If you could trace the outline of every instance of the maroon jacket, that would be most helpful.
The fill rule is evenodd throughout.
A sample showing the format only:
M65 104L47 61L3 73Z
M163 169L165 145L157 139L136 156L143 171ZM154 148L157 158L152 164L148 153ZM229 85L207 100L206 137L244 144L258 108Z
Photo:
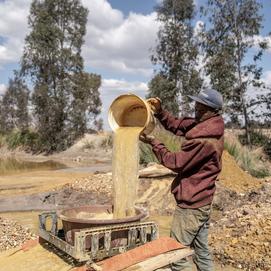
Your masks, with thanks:
M225 125L221 116L216 116L196 125L193 117L183 117L179 119L169 114L168 110L163 110L156 116L166 129L179 136L185 136L186 140L179 151L175 153L169 151L162 142L160 142L155 138L150 142L153 147L153 151L161 164L179 174L173 181L171 187L171 191L174 195L178 206L182 208L198 208L209 204L212 202L215 189L215 180L221 171L222 165L222 160L221 158L223 150Z

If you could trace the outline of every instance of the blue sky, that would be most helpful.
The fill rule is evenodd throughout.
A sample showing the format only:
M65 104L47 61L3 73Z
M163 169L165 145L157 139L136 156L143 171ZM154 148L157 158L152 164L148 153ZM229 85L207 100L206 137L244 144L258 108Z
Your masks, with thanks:
M109 130L107 119L107 111L112 101L121 94L132 93L136 94L144 98L147 93L147 83L150 81L153 74L153 67L150 61L149 54L149 49L155 45L156 35L160 24L155 20L156 16L152 7L162 0L82 0L83 5L89 9L89 13L85 43L82 50L82 54L85 59L85 71L96 73L102 75L102 86L100 89L101 97L103 104L102 113L99 117L104 118L105 129ZM13 78L13 70L19 68L18 63L22 54L25 36L30 32L27 26L27 18L30 6L32 0L0 0L0 93L3 93L8 83L8 78ZM266 36L271 30L271 0L262 1L264 7L262 11L265 16L264 28L260 33L261 37ZM263 67L264 74L263 79L267 85L271 87L271 49L264 53L263 61L259 64ZM200 18L199 13L193 23L195 25L200 20L204 22L205 18ZM196 0L197 7L205 4L206 0Z

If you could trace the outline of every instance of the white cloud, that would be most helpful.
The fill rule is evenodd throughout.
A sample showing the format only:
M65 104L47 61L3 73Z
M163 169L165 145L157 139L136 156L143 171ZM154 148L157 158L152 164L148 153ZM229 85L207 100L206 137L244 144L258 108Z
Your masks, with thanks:
M4 94L6 90L6 86L4 84L0 84L0 95Z
M0 69L3 69L7 63L12 62L18 62L21 56L23 48L24 43L24 39L29 30L27 26L27 17L29 13L30 6L31 0L8 0L4 1L0 1L0 36L2 40L0 47Z
M122 80L110 79L106 79L102 80L102 85L100 89L99 89L101 94L104 98L103 105L106 107L105 105L108 105L107 111L109 107L111 102L120 95L125 94L132 93L137 95L144 99L148 89L147 84L148 83L138 82L129 82L123 79Z
M263 76L263 80L262 80L265 84L266 86L271 88L271 71L270 70L265 72L264 72Z
M257 35L256 37L256 34L253 38L249 38L255 41L254 42L257 44L261 42L266 41L269 43L269 47L266 51L270 54L271 54L271 38L270 36L264 37L260 35ZM256 45L254 48L254 49L259 50L260 50L260 47Z
M123 15L120 11L112 9L110 5L105 1L101 1L100 8L95 10L97 16L93 16L91 11L88 18L87 33L85 40L85 43L83 47L83 56L85 60L85 66L87 67L124 73L141 74L145 76L151 76L152 73L151 64L149 57L150 54L149 49L155 45L156 35L160 24L156 20L156 13L152 13L148 15L136 14L131 12L128 17L124 19ZM89 9L98 0L92 0L85 3ZM98 23L96 19L98 17L102 24Z
M266 95L271 92L270 91L270 90L266 88L257 89L254 87L250 85L246 94L245 93L246 98L250 99L251 98L256 98L257 95ZM263 76L260 81L264 83L266 87L267 87L271 88L271 71L266 71L263 75ZM251 74L251 78L253 78L253 74ZM245 80L247 79L246 77Z
M123 16L122 12L116 9L113 9L109 3L105 0L83 0L82 2L83 6L88 8L89 12L88 17L88 26L94 25L96 29L103 30L107 31L109 29L113 29L117 27L122 24L123 20Z
M204 22L200 20L196 22L196 25L194 29L194 36L198 36L198 37L199 39L199 33L201 32L204 25ZM201 38L200 41L203 41Z
M158 21L155 21L156 13L152 13L145 16L141 14L130 13L128 17L124 18L123 14L120 10L114 9L111 6L106 0L83 0L82 4L89 9L87 28L87 33L85 37L85 43L82 49L82 54L85 60L85 66L91 68L126 73L139 74L149 76L152 74L151 63L149 57L149 48L155 45L156 35L159 25ZM3 69L8 62L18 62L22 54L25 36L29 33L27 22L27 18L32 0L8 0L4 1L0 1L0 69Z

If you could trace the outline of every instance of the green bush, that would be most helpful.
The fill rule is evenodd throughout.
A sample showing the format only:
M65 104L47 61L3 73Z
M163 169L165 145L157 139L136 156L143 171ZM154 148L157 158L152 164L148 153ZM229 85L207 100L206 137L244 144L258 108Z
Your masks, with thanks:
M0 140L0 145L1 147L5 145L9 148L13 149L19 147L29 147L37 149L41 148L40 147L39 143L40 137L38 133L29 131L22 131L18 129L13 129L10 133L3 135L2 133Z
M90 149L94 148L94 141L93 140L85 139L83 140L83 144L86 149Z
M266 155L262 147L253 147L243 146L240 141L236 137L232 136L230 137L225 137L224 146L224 150L226 150L234 157L237 164L246 172L257 178L261 178L266 177L271 175L271 167Z
M226 150L229 154L233 156L236 162L238 162L241 156L242 152L242 146L241 144L236 137L225 137L224 144L224 150Z
M259 130L252 130L250 131L250 135L251 145L254 146L260 147L262 146L271 147L271 138L270 138L264 134ZM246 133L238 136L238 138L241 144L243 145L247 145L246 138Z
M256 178L264 178L270 176L271 176L271 169L270 165L266 164L263 164L261 168L257 170L253 169L250 170L250 174Z
M145 144L141 142L140 143L140 158L139 163L142 164L147 164L151 162L154 162L159 163L159 162L152 150L152 148L149 144Z
M113 146L113 141L114 135L115 134L111 133L110 134L104 137L101 142L101 147L105 149L106 148L110 147L111 149Z
M4 146L6 143L6 136L1 134L0 137L0 148Z
M182 143L185 139L183 137L177 136L167 131L163 128L159 126L158 125L151 135L155 136L159 141L164 143L167 148L172 152L177 152L181 147ZM152 151L152 147L148 144L143 144L145 143L140 142L140 164L147 164L150 162L157 162L158 164L158 161L156 157Z

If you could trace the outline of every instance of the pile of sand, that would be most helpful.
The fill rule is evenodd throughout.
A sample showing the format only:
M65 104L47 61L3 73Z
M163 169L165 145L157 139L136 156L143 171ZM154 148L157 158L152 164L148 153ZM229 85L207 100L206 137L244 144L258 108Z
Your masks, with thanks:
M264 182L264 180L259 180L253 177L242 170L237 164L233 156L232 156L226 151L224 151L222 157L222 171L220 175L219 176L219 180L221 184L236 191L238 193L245 193L253 189L256 189L260 187Z

